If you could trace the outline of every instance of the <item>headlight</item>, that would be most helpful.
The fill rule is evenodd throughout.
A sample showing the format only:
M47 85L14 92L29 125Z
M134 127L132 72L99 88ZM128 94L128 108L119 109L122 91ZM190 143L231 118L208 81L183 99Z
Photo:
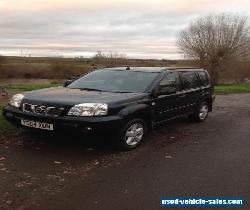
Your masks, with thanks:
M19 108L22 100L24 97L25 96L21 94L17 94L13 96L10 101L9 104L15 107Z
M83 104L79 104L72 107L68 113L68 115L81 116L102 116L107 115L108 109L108 105L103 103L81 103Z

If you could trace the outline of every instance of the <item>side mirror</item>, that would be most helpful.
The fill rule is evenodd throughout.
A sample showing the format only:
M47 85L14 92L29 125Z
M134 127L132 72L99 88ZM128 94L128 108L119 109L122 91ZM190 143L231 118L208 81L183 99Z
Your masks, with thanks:
M66 87L71 84L74 80L66 80L63 85L63 87Z
M166 95L175 94L176 92L176 88L175 87L163 86L159 86L159 92L158 90L159 95Z

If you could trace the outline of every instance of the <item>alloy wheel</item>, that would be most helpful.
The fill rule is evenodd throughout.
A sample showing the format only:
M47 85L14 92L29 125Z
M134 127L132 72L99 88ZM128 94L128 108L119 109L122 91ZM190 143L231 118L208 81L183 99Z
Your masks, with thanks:
M132 146L133 146L139 143L142 139L144 132L143 125L140 123L135 123L131 125L127 130L125 134L125 140L127 145Z

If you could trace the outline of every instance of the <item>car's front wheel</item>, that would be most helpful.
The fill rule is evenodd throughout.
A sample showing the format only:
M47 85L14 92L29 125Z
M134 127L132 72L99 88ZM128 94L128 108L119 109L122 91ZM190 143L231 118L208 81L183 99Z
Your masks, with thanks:
M134 120L130 120L121 130L116 138L114 143L120 148L126 150L130 150L135 148L141 144L147 131L147 126L144 120L140 119L132 119Z
M202 102L198 107L196 111L194 111L196 112L192 114L188 117L193 121L197 122L201 122L205 121L208 116L209 110L209 106L207 102Z

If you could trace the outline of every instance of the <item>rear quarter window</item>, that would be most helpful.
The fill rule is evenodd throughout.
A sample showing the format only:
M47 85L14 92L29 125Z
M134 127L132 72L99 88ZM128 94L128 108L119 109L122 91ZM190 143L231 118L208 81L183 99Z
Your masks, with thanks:
M199 77L201 84L201 86L208 86L209 85L209 81L206 73L204 72L198 72Z
M189 89L196 88L200 86L200 82L196 73L197 72L193 72L189 71L191 72L180 72L181 79L182 81L184 91L185 89Z

